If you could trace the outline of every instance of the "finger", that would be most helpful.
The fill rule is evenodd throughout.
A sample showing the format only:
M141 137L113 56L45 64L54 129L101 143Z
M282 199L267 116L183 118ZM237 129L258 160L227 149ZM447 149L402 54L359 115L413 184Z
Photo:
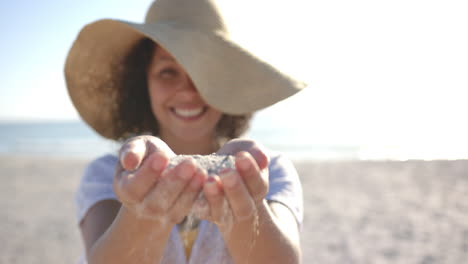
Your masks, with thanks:
M170 158L176 155L174 153L165 142L158 138L153 136L138 136L128 140L123 144L119 153L119 158L124 169L129 170L133 170L137 169L145 158L154 152L158 151L166 154Z
M224 197L223 191L221 187L221 182L218 176L214 175L207 179L203 187L203 192L206 200L209 206L210 211L209 214L210 220L216 223L221 221L224 209L223 201Z
M157 137L151 136L146 136L145 138L147 147L149 150L150 151L156 151L156 150L164 152L169 158L176 156L176 155L169 147L164 141Z
M241 221L250 218L254 214L255 210L255 206L254 202L242 180L241 176L234 170L227 170L221 174L221 180L223 187L224 192L231 209L236 220L237 221Z
M252 140L242 139L232 139L225 144L218 150L217 154L223 155L234 154L240 151L250 149L256 143Z
M164 153L159 152L155 152L148 157L137 171L130 172L123 170L121 173L114 186L115 192L122 201L128 203L137 203L142 201L144 197L155 184L164 168L168 165L169 160Z
M138 169L144 158L146 153L146 144L142 137L136 137L129 140L123 144L119 152L119 159L122 166L125 170L132 171Z
M242 178L244 183L253 199L257 202L262 200L266 194L268 190L268 174L262 172L252 156L247 152L240 152L236 155L235 164L236 168Z
M114 173L114 183L118 181L119 180L120 180L123 170L124 172L125 170L122 166L121 162L117 162L116 165Z
M170 214L173 222L178 223L182 221L184 217L188 215L191 211L194 203L197 198L202 190L203 182L205 177L202 171L198 170L193 176L191 180L185 187L181 194L176 201L174 205L170 210L169 214Z
M233 139L224 145L217 153L221 155L234 155L241 151L245 151L250 153L254 158L258 165L261 170L265 169L268 165L269 161L268 155L267 157L266 152L262 146L256 142L252 140L246 139Z
M170 208L171 208L182 191L191 179L196 171L196 165L192 159L187 159L176 166L176 167L163 171L156 186L147 194L143 201L143 206L149 215L158 215L167 214Z
M256 144L253 147L247 150L246 151L251 154L252 158L253 157L257 164L259 169L262 170L266 169L268 166L269 162L269 158L266 154L265 152L260 145Z

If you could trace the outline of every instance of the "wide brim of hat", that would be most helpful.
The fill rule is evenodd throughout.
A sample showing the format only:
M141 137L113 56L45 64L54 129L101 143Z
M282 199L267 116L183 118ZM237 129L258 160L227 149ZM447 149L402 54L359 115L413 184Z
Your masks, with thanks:
M239 114L250 113L269 106L294 94L305 87L305 83L295 80L249 52L224 35L218 32L202 32L187 25L159 22L155 24L141 24L109 19L97 21L86 26L82 29L70 50L65 63L65 74L68 91L74 105L82 118L101 135L108 138L115 139L113 132L113 113L116 109L115 95L118 78L116 68L121 67L121 63L132 47L143 37L148 37L168 51L187 72L201 96L209 105L225 113L232 114Z

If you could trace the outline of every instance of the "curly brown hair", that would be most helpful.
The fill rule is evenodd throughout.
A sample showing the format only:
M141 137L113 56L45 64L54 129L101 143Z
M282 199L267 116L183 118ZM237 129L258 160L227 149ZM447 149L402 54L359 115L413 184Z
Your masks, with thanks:
M117 110L114 116L114 135L122 141L132 136L144 134L159 135L159 127L158 122L152 111L147 84L147 71L157 46L155 42L148 38L143 38L135 44L123 61L118 75L120 76L117 87ZM238 137L244 133L248 128L252 117L252 113L239 115L223 114L216 127L218 140L229 140Z

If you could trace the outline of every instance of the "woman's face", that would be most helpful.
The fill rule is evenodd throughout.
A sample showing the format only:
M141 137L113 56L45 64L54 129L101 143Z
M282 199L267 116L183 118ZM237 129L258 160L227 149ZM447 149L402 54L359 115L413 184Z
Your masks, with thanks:
M159 135L162 139L167 141L176 140L183 142L192 141L213 141L215 134L216 125L220 119L222 114L205 103L194 86L192 81L185 71L165 49L157 47L149 67L147 78L152 111L159 123Z

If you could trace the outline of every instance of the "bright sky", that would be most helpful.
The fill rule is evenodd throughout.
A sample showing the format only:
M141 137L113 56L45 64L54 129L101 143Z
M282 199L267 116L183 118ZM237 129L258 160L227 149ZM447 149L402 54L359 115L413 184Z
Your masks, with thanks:
M327 144L395 145L402 146L406 144L418 146L428 151L440 151L457 146L458 156L468 156L468 102L466 93L468 86L468 2L464 0L396 0L392 1L360 0L352 1L344 0L313 1L309 0L222 0L221 5L228 13L228 20L234 21L233 38L285 70L294 73L309 83L309 87L297 95L261 112L258 116L310 134L311 142ZM79 1L51 0L38 1L18 0L14 1L0 1L0 27L2 38L0 45L0 119L78 119L77 115L68 98L63 79L63 64L69 47L83 25L100 18L116 18L141 22L151 1L147 0L83 0Z

